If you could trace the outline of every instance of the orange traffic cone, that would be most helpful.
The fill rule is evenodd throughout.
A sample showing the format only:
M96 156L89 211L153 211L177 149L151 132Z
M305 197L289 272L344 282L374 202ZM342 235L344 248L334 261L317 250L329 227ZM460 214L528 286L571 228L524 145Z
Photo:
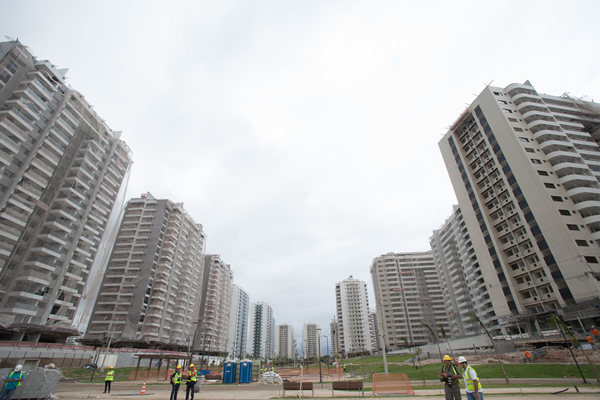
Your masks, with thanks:
M144 381L142 388L140 392L141 395L145 395L146 393L146 385Z

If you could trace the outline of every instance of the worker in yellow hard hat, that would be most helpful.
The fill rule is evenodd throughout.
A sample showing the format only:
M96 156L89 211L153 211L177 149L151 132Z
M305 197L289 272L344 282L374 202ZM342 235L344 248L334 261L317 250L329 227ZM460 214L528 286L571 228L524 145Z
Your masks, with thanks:
M188 400L188 398L192 400L194 399L194 389L197 382L197 375L198 371L195 368L194 364L190 364L187 376L186 389L186 395L185 400Z
M461 398L460 382L459 379L461 376L458 371L457 366L452 363L452 358L448 355L443 356L443 363L439 374L440 378L440 381L444 382L444 391L446 400L460 400Z
M111 386L112 382L114 379L114 373L113 366L110 366L105 377L105 386L103 394L104 393L110 393Z
M177 400L177 394L181 383L182 377L181 370L181 366L177 365L175 370L173 374L171 376L170 380L172 387L171 395L170 396L170 400Z

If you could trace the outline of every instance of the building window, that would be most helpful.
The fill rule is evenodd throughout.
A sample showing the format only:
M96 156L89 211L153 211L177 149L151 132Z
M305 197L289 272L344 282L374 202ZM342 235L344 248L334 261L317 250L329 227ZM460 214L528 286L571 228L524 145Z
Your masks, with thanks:
M549 175L548 172L541 170L539 170L537 171L540 176L547 176Z
M513 127L514 130L518 132L523 132L523 129L519 127Z
M585 256L585 260L590 263L598 263L598 259L594 256Z
M526 152L533 153L535 152L535 150L531 148L527 148L526 146L525 150Z
M527 138L523 137L519 137L519 141L524 142L528 142L531 141Z
M587 242L588 241L582 240L575 240L576 244L581 247L587 247L589 246Z
M559 209L559 212L561 215L570 216L571 214L569 210Z
M544 183L545 187L548 188L556 188L555 184L549 183L545 182L547 183Z
M556 202L563 202L563 199L559 196L551 196L552 200Z
M573 224L567 224L568 229L574 231L579 231L579 227L577 225Z
M531 159L531 162L534 164L541 164L542 162L538 159Z

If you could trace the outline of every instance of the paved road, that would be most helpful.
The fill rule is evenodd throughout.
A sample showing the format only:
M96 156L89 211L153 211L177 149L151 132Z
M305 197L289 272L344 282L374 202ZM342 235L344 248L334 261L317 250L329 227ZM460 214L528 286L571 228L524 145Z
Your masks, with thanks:
M157 384L146 385L146 395L140 395L142 382L115 382L112 387L111 394L102 394L104 384L60 382L57 394L60 400L103 399L168 399L170 395L170 385L164 384ZM581 393L577 393L573 385L565 384L557 387L529 388L490 388L485 390L486 397L495 400L536 399L590 400L600 398L600 387L577 385ZM195 400L257 400L276 399L282 396L281 385L269 385L258 383L241 385L218 385L204 384L195 396ZM408 399L412 398L427 399L443 399L443 390L440 388L417 390L414 396L409 395L389 397L385 395L385 400ZM315 398L331 398L332 393L329 385L324 384L322 390L320 384L315 384ZM335 398L358 398L361 394L335 391ZM181 385L178 400L185 400L185 386ZM286 392L286 397L295 397L299 392ZM569 390L558 395L551 394L568 387ZM305 391L303 397L311 397L311 391ZM366 392L364 397L373 397L372 392Z

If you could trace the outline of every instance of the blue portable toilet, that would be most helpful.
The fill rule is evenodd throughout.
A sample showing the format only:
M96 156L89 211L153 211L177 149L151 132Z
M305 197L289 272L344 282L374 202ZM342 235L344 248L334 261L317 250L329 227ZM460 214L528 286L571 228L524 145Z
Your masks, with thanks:
M252 361L246 359L241 361L240 360L239 375L238 383L251 383L252 381Z
M223 369L222 382L225 384L231 383L235 383L236 381L237 363L234 361L225 361Z

